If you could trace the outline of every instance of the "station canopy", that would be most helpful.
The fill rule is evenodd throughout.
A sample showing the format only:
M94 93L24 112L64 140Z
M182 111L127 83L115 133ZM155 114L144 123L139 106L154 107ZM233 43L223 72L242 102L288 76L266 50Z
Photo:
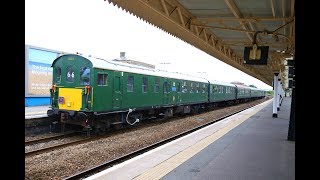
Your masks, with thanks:
M281 77L285 76L284 70L287 62L294 58L295 50L295 21L294 0L108 0L108 2L113 4L152 24L211 55L216 58L272 86L274 73L280 73ZM266 50L267 54L263 51Z

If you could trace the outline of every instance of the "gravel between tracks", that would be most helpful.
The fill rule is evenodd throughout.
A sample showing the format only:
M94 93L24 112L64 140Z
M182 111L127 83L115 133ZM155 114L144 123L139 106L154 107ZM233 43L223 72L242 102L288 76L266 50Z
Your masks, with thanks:
M190 116L172 121L163 121L163 123L151 125L145 128L138 128L127 133L123 133L103 139L61 149L50 152L28 157L25 158L25 179L62 179L76 173L87 169L131 152L154 143L158 141L172 136L192 128L193 127L200 125L234 112L249 106L256 105L269 99L265 98L260 100L216 110L192 116Z

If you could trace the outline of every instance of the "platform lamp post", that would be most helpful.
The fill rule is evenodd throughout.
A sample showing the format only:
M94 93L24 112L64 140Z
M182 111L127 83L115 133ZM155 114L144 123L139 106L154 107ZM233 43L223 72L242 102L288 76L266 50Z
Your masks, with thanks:
M274 73L274 79L273 83L274 91L273 108L273 117L276 118L277 118L277 104L278 100L277 102L278 94L278 74L280 73Z

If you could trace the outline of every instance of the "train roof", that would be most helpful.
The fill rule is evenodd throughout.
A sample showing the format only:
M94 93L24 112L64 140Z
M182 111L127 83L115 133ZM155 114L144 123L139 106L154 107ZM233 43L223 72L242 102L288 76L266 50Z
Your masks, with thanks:
M265 91L265 90L258 88L248 86L236 84L237 87L240 88L254 90Z
M132 73L142 74L155 76L171 78L178 79L194 81L206 83L209 83L206 79L190 75L180 73L176 72L172 72L155 69L153 69L136 65L114 61L98 58L77 54L65 54L61 56L71 55L75 55L80 56L89 60L92 64L94 68L107 69L120 71Z
M249 87L253 90L264 91L268 91L266 90L261 88Z
M251 89L251 87L243 85L237 84L234 85L238 88L247 89Z
M236 87L235 85L230 83L218 81L216 80L209 80L210 84L223 85L223 86Z

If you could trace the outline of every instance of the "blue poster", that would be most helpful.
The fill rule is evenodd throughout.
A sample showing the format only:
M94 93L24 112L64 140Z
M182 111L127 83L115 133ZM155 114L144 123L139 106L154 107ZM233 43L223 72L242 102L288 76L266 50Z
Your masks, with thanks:
M29 48L28 57L28 80L27 78L28 86L28 95L43 96L48 96L50 95L49 91L51 87L52 83L52 70L51 65L53 61L58 55L58 53L51 52L43 50Z

